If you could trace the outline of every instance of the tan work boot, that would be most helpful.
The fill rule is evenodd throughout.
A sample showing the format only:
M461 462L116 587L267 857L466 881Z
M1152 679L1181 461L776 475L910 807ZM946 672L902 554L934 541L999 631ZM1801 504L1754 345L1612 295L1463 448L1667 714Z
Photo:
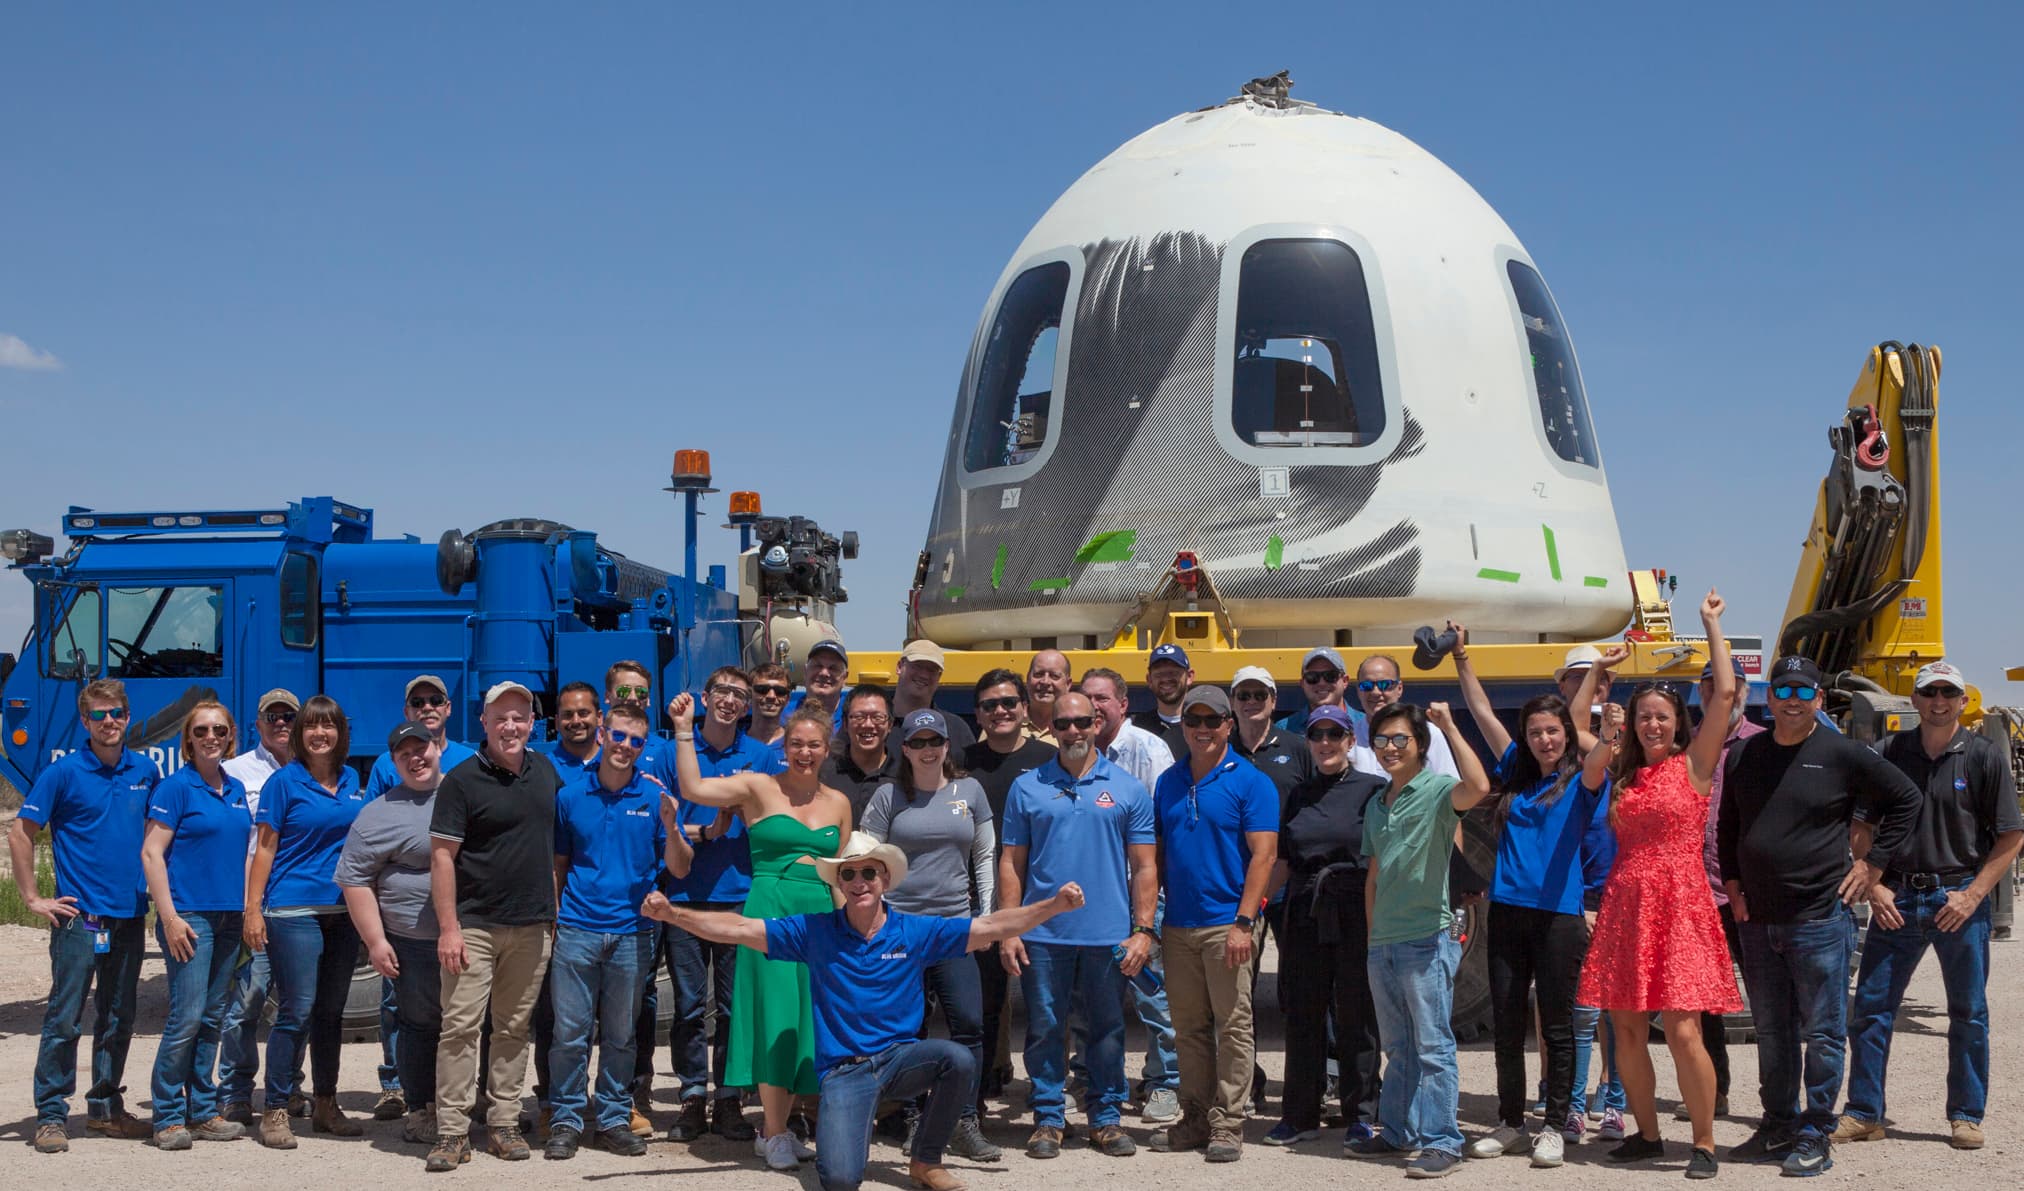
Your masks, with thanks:
M914 1186L929 1191L965 1191L966 1185L940 1164L928 1164L917 1160L910 1163L909 1176Z
M148 1140L155 1134L150 1125L141 1121L122 1108L106 1118L92 1118L87 1121L87 1131L103 1136L129 1140Z
M1866 1121L1854 1116L1843 1114L1829 1138L1834 1143L1845 1143L1883 1140L1886 1135L1885 1126L1879 1121Z
M489 1153L498 1158L508 1161L522 1161L531 1158L531 1150L517 1126L491 1127L486 1130L486 1146Z
M313 1131L317 1133L327 1133L342 1137L361 1137L364 1131L362 1126L346 1117L338 1107L335 1095L314 1095L311 1119Z
M1982 1148L1985 1140L1981 1123L1962 1119L1955 1119L1950 1122L1951 1134L1951 1144L1955 1149L1970 1150Z
M454 1171L458 1166L471 1160L472 1148L468 1135L444 1135L439 1137L425 1159L425 1170L434 1173Z
M62 1123L48 1122L39 1124L36 1130L34 1141L34 1149L40 1153L60 1153L69 1150L66 1125Z
M294 1149L297 1145L297 1139L293 1133L289 1114L285 1108L263 1109L258 1130L258 1138L262 1145L278 1149Z
M190 1127L190 1131L196 1141L232 1141L244 1136L245 1127L238 1123L227 1120L222 1117L216 1117Z
M1211 1132L1205 1119L1185 1114L1182 1119L1167 1128L1153 1133L1149 1147L1156 1152L1178 1152L1205 1148L1211 1140Z

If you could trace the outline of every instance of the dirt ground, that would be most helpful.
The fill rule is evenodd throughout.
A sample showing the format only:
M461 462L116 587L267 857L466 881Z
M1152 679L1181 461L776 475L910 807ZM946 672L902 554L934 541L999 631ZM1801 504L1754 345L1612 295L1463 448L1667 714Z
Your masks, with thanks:
M572 1183L626 1186L683 1174L688 1185L733 1190L790 1187L790 1176L767 1173L745 1144L712 1139L690 1145L656 1140L645 1157L628 1160L586 1148L573 1162L506 1164L481 1154L455 1175L425 1176L421 1149L398 1140L398 1123L366 1122L364 1139L338 1140L311 1134L300 1120L300 1149L277 1153L246 1140L165 1155L144 1144L85 1137L82 1095L73 1100L71 1152L54 1157L32 1154L31 1077L47 985L45 935L30 928L0 927L0 1070L7 1072L0 1141L17 1155L4 1161L13 1186L196 1188L301 1184L386 1188L475 1184L503 1188ZM1997 943L1990 989L1992 1019L1996 1024L1988 1147L1975 1154L1949 1149L1943 1115L1946 1016L1937 965L1929 959L1913 981L1900 1024L1889 1084L1897 1122L1888 1141L1842 1147L1824 1181L1875 1180L1869 1186L1968 1186L2019 1171L2024 1045L2024 982L2015 980L2024 944ZM1057 1161L1029 1161L1019 1150L1028 1122L1002 1106L985 1125L991 1138L1009 1151L1000 1164L955 1167L974 1189L1082 1188L1096 1181L1130 1180L1134 1188L1289 1187L1322 1182L1382 1183L1402 1177L1399 1164L1345 1158L1339 1148L1339 1129L1292 1151L1255 1144L1275 1118L1251 1121L1244 1157L1235 1167L1206 1168L1197 1154L1156 1154L1144 1149L1126 1161L1102 1157L1074 1142ZM1469 1186L1591 1187L1672 1186L1684 1169L1686 1124L1670 1119L1675 1086L1663 1046L1655 1048L1668 1157L1659 1164L1627 1171L1601 1162L1607 1142L1568 1147L1565 1167L1536 1172L1520 1157L1468 1162L1455 1176ZM144 968L140 1034L134 1042L124 1077L137 1112L142 1112L166 996L161 961L155 957ZM1493 1062L1487 1042L1464 1047L1461 1103L1465 1134L1472 1136L1494 1123ZM353 1043L345 1049L342 1101L354 1116L366 1114L373 1102L377 1044ZM896 1148L875 1142L866 1186L907 1186L904 1161ZM1732 1046L1737 1107L1755 1106L1755 1047ZM1284 1044L1274 1012L1265 1010L1262 1049L1276 1107ZM1723 1184L1768 1185L1778 1177L1775 1168L1723 1164ZM655 1117L663 1129L671 1122L673 1089L662 1047ZM1725 1148L1746 1138L1750 1122L1732 1116L1717 1122L1718 1142ZM80 1090L89 1083L89 1043L79 1046ZM1129 1117L1126 1125L1143 1145L1150 1131ZM800 1186L817 1187L812 1165L799 1175Z

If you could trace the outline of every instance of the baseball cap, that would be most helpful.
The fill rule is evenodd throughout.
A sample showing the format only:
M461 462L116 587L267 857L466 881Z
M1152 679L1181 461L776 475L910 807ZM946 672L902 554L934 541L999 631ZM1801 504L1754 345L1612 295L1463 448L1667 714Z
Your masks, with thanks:
M271 706L279 704L300 712L301 705L299 699L289 690L277 688L268 691L259 698L255 710L264 711Z
M447 695L448 687L444 680L436 675L428 674L422 674L415 677L406 684L403 694L404 699L413 694L417 687L424 686L430 686Z
M1824 683L1818 666L1810 659L1799 655L1788 655L1777 659L1767 679L1769 686L1789 685L1821 687Z
M840 640L833 638L824 638L813 644L807 652L806 658L812 658L815 653L825 651L833 652L848 666L849 658L846 648Z
M1554 678L1556 684L1569 672L1592 667L1601 660L1602 652L1593 645L1583 644L1571 648L1564 657L1563 665L1555 671Z
M1182 697L1181 704L1183 712L1192 707L1205 706L1218 713L1226 716L1232 713L1231 703L1228 696L1222 688L1206 684L1201 684L1189 688Z
M1745 667L1741 658L1731 654L1730 661L1733 672L1738 679L1747 679ZM1703 668L1698 678L1703 681L1711 679L1715 674L1713 662L1711 659Z
M487 690L484 697L483 706L488 708L499 698L508 694L517 693L527 698L530 703L534 703L534 693L523 684L509 680L498 683Z
M1301 665L1303 671L1317 660L1325 660L1340 672L1348 672L1342 657L1335 649L1328 647L1318 647L1309 651L1303 658Z
M1185 670L1192 668L1188 656L1183 648L1173 643L1164 643L1153 649L1148 659L1148 670L1154 664L1161 662L1172 662Z
M923 638L906 643L899 656L899 662L919 661L929 663L940 669L945 667L944 653L940 646L931 640Z
M1964 691L1969 684L1961 670L1950 663L1940 661L1927 664L1918 670L1913 684L1915 691L1921 691L1929 685L1950 684Z
M919 709L908 714L903 722L903 729L900 737L903 742L925 731L930 732L945 739L950 736L945 717L940 712L933 709Z
M434 740L427 730L412 722L403 722L390 733L387 743L387 751L392 754L402 742L410 740L420 741L426 746Z
M1232 691L1246 682L1256 682L1276 692L1276 683L1269 670L1263 667L1254 665L1242 667L1236 671L1230 687Z
M1353 731L1353 726L1345 708L1333 705L1326 705L1309 710L1307 722L1309 728L1318 723L1332 724L1340 727L1347 731Z

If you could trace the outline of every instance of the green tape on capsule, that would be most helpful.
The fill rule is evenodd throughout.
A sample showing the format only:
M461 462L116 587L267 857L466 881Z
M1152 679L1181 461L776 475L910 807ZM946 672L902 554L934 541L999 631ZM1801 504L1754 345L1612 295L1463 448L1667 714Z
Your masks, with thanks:
M1036 591L1042 591L1064 589L1071 585L1071 577L1059 577L1035 580L1029 584L1029 590Z
M1274 534L1270 537L1264 554L1263 565L1268 570L1276 570L1281 566L1283 561L1284 543L1278 535Z
M1108 531L1095 535L1076 553L1074 561L1078 563L1105 562L1122 562L1131 560L1134 552L1136 530L1127 529Z
M1484 568L1478 571L1478 578L1502 582L1517 583L1520 579L1520 575L1516 572L1488 568Z
M990 582L993 590L997 590L1001 587L1009 552L1008 547L1001 542L997 547L990 575Z

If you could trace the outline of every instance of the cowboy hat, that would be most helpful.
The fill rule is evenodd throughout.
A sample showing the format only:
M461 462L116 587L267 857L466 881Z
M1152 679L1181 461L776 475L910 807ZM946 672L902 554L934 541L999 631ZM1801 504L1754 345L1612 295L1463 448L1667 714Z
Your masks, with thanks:
M837 873L839 868L854 861L869 860L881 863L888 873L887 890L895 887L903 881L908 869L906 856L900 848L880 841L866 832L854 831L837 856L828 858L816 857L814 863L821 877L834 888L840 889Z

